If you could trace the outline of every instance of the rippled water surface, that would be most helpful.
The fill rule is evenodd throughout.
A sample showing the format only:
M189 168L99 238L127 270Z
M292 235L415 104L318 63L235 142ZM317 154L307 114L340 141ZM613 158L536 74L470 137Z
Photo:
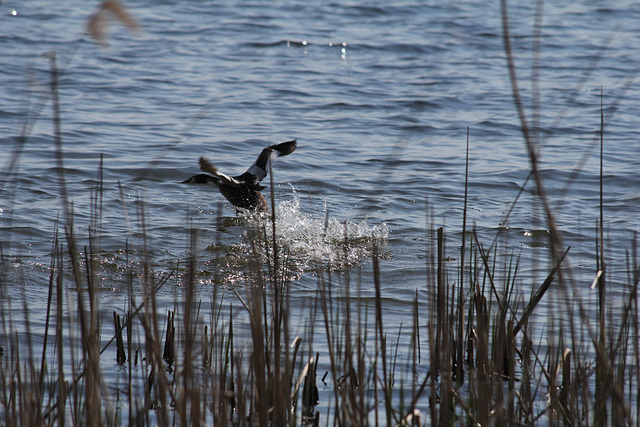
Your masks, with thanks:
M86 236L101 158L103 162L102 236L105 310L123 305L125 250L140 231L137 210L143 208L149 247L159 271L167 271L188 253L187 227L197 228L202 292L207 294L215 271L229 287L242 280L231 273L249 253L244 235L247 225L213 188L179 184L198 171L198 156L204 155L221 170L235 175L244 172L265 145L297 138L298 150L275 163L274 191L282 242L292 250L296 276L291 286L305 296L317 285L312 265L335 262L341 236L348 234L350 262L362 265L363 289L373 292L369 255L374 242L382 253L382 284L391 324L406 321L415 289L424 290L432 227L445 226L453 282L459 250L463 215L467 129L470 141L467 222L489 246L499 229L506 231L505 251L536 262L522 262L524 293L546 276L550 257L548 226L530 180L507 221L505 216L529 175L530 166L513 98L505 59L498 3L470 1L443 2L279 2L129 1L125 4L142 29L138 35L114 21L107 30L105 48L83 34L95 3L68 1L0 2L0 137L2 176L0 199L0 238L9 276L25 286L8 286L3 297L25 298L34 313L43 308L52 238L63 212L52 120L49 52L55 52L60 73L59 89L64 172L78 236ZM560 6L545 4L539 60L533 53L534 6L514 5L510 8L516 67L529 123L536 123L530 107L539 94L540 162L545 189L567 246L576 285L592 301L590 286L595 274L595 225L600 213L600 103L604 103L604 214L613 299L626 279L626 253L640 225L640 147L637 136L640 96L637 86L640 6L634 2L587 2ZM532 88L532 70L539 61L539 92ZM175 291L165 291L162 302L172 307ZM17 138L26 128L26 140Z

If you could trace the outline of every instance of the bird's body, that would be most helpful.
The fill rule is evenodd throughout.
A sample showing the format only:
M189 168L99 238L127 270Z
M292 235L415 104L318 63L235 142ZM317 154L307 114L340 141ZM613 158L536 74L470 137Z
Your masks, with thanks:
M182 183L212 183L216 185L223 196L238 209L245 209L251 211L261 211L265 212L268 210L266 200L260 192L264 187L259 184L266 176L276 158L290 154L296 150L296 140L293 140L269 146L263 149L256 161L248 170L241 175L232 177L220 172L202 156L200 160L200 167L205 173L193 176Z

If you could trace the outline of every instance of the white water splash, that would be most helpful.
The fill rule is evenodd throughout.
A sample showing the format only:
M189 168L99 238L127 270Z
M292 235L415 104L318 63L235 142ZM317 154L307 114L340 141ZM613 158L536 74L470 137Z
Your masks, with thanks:
M371 255L374 245L379 248L385 245L388 237L389 231L385 223L378 226L372 226L368 224L366 218L359 222L355 222L347 219L343 220L330 216L326 204L323 206L322 217L315 217L302 211L298 194L293 190L293 199L281 202L276 208L276 234L279 247L295 260L296 264L301 268L316 267L320 265L331 268L354 264ZM265 221L254 216L248 221Z

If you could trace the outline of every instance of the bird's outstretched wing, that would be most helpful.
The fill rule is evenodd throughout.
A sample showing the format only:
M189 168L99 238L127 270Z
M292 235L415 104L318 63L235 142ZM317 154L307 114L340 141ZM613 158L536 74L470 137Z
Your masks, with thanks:
M273 145L264 148L253 165L242 175L238 178L244 177L249 174L254 176L255 184L266 177L274 161L279 157L288 155L295 152L297 141L293 140Z
M210 174L199 174L197 175L191 176L191 177L183 181L180 182L183 183L189 183L200 184L213 183L217 185L219 184L220 180L218 177L209 175Z
M221 172L212 164L203 157L200 157L200 167L202 171L206 173L193 176L182 183L213 183L217 185L223 185L235 187L243 187L258 191L265 188L258 183L267 176L268 172L276 158L288 155L295 152L297 141L293 140L269 146L264 148L253 165L245 172L240 176L232 177Z
M181 182L184 183L195 183L199 184L212 182L217 185L222 184L231 185L231 186L244 184L243 183L223 173L218 171L218 169L203 157L199 159L201 170L207 173L195 175Z
M232 185L240 185L243 184L236 179L218 171L216 167L207 161L204 157L200 157L199 161L201 169L202 170L218 178L222 184Z

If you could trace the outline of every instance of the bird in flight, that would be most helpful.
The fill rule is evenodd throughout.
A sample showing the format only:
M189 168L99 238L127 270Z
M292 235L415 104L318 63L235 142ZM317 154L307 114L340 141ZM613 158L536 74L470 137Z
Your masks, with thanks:
M216 185L223 196L239 210L244 209L251 211L264 212L268 211L267 203L260 191L266 187L259 184L267 175L273 163L278 157L289 155L295 151L297 144L297 140L293 140L269 146L264 148L253 165L245 172L238 176L232 177L221 172L213 165L203 157L200 157L200 168L204 173L193 176L182 182L199 184L212 183Z

